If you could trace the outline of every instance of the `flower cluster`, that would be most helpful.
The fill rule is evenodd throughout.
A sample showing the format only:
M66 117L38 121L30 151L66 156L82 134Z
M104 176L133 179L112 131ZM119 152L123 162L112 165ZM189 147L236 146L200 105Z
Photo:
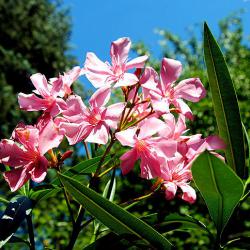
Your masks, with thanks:
M216 136L210 136L203 139L201 134L187 135L186 119L193 120L193 113L185 101L197 102L206 96L206 92L199 78L190 78L177 82L183 68L179 61L167 58L163 58L159 75L153 68L144 66L148 56L141 56L129 61L128 56L131 45L130 38L121 38L111 43L111 63L103 62L93 53L87 53L86 60L83 68L75 67L70 71L58 77L47 80L44 75L38 73L31 76L31 80L36 90L30 95L19 93L18 99L21 109L29 111L44 111L37 124L33 126L21 124L17 126L9 140L5 139L0 142L0 162L11 167L11 170L4 173L4 177L9 184L13 192L18 189L30 178L36 182L44 181L49 163L44 155L53 148L58 147L65 135L71 146L82 141L104 145L117 140L124 146L132 148L120 157L122 174L126 174L133 169L136 161L140 160L141 177L148 179L157 178L165 190L166 199L173 199L177 192L181 194L181 198L192 204L196 198L195 190L189 185L192 178L190 167L195 158L204 151L208 150L220 157L214 150L225 148L223 141ZM70 87L83 74L98 89L93 93L86 107L80 96L73 93ZM112 93L117 88L122 90L123 98L121 102L109 105Z

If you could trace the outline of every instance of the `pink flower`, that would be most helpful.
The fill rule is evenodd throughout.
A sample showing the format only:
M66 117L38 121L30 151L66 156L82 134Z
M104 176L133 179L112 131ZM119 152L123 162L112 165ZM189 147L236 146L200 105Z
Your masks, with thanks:
M165 196L167 200L170 200L174 198L177 192L177 190L179 187L182 192L181 198L189 203L194 203L196 199L196 195L195 191L189 184L189 183L192 178L191 172L190 170L184 163L180 157L178 159L178 156L175 160L171 161L166 161L166 163L161 169L161 177L164 181L163 180L163 184L165 188Z
M60 98L57 97L63 86L63 81L55 81L51 84L48 83L44 75L38 73L31 76L31 80L36 89L35 93L41 96L43 98L41 98L34 94L29 94L19 93L18 97L18 101L21 109L23 109L29 111L37 111L42 110L46 112L46 113L50 113L52 116L56 116L58 114L64 109L66 108L66 104L64 100Z
M109 134L109 128L116 129L121 113L124 108L125 104L123 103L118 103L105 107L110 98L111 91L109 87L98 89L92 96L89 101L89 109L85 106L80 96L75 95L71 96L67 99L67 107L63 113L64 118L56 118L56 121L60 124L60 128L65 131L65 134L70 144L72 145L84 140L87 142L102 144L106 144L108 142Z
M141 170L141 177L143 178L150 179L159 176L161 172L160 169L162 159L161 155L166 152L161 152L162 146L159 141L152 137L155 134L161 129L164 124L162 121L154 117L152 117L143 122L143 123L139 128L139 134L137 127L133 127L123 131L116 133L116 137L120 142L124 146L128 146L134 148L121 156L121 165L122 173L126 174L131 171L134 166L136 161L140 158L141 160L140 166ZM176 147L172 146L172 144L165 141L164 148L168 151L168 155L173 156L176 150Z
M172 59L164 58L162 61L160 76L157 87L158 91L149 91L149 95L151 98L153 106L155 110L164 113L169 113L169 105L171 104L178 108L180 112L186 116L187 118L192 119L192 112L188 106L183 100L187 100L193 102L197 102L201 99L205 97L206 91L203 86L201 82L198 78L191 78L183 80L176 85L175 82L179 77L182 70L182 66L180 62ZM155 75L154 70L150 73ZM151 84L152 87L155 84Z
M48 164L48 160L43 156L47 151L59 145L63 138L63 135L59 134L58 129L54 123L51 117L47 117L40 119L39 123L35 126L20 124L17 127L13 132L12 139L7 139L1 140L0 145L0 160L2 163L12 167L12 171L8 171L3 174L5 179L8 183L11 189L11 191L15 191L23 186L30 178L36 182L42 182L46 176Z
M94 53L87 53L84 70L85 69L86 76L91 83L92 83L94 87L98 88L106 86L110 86L111 84L115 83L114 87L126 86L130 86L135 84L139 81L136 75L131 73L127 73L128 70L134 68L140 68L144 67L145 62L148 58L148 56L144 56L138 57L128 62L128 54L131 46L131 42L129 38L120 38L112 43L110 52L112 64L102 62Z

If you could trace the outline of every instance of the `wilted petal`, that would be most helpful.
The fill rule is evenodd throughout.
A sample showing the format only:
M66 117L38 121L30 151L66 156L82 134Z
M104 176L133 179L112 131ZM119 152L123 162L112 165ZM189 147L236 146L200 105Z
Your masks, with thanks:
M206 146L207 150L218 150L225 149L226 147L226 145L222 139L217 136L208 136L205 140L207 145Z

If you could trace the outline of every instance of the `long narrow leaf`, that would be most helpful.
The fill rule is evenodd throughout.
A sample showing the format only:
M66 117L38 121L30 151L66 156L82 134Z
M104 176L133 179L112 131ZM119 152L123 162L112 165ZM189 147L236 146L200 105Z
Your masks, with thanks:
M243 194L243 184L241 180L222 160L211 154L206 151L197 158L193 164L192 169L192 173L194 181L196 185L204 199L207 205L210 215L216 226L218 235L222 235L221 234L232 214L234 209L239 202Z
M125 210L119 206L109 201L91 189L83 185L77 181L64 175L60 175L59 177L65 187L70 194L82 205L94 216L113 231L118 234L122 236L129 236L130 238L133 236L143 240L160 249L170 249L171 245L168 240L156 231L150 226L130 213Z
M204 52L210 88L212 95L213 104L217 123L220 135L227 145L226 152L226 159L228 164L241 178L245 177L245 160L244 147L243 134L238 104L236 95L232 80L229 73L225 60L221 51L206 22L204 25Z
M12 198L7 207L1 219L0 220L0 248L9 241L20 225L21 223L25 218L31 211L32 207L32 203L30 199L24 196L23 196L18 195L13 198Z

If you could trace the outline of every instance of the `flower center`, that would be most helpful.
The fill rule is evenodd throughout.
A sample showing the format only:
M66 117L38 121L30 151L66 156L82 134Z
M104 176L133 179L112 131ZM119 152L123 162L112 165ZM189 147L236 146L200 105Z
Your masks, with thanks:
M147 148L147 143L143 140L138 140L136 144L136 149L140 152L145 151Z
M101 115L99 114L93 114L89 116L89 123L92 125L96 125L100 122L101 118Z

